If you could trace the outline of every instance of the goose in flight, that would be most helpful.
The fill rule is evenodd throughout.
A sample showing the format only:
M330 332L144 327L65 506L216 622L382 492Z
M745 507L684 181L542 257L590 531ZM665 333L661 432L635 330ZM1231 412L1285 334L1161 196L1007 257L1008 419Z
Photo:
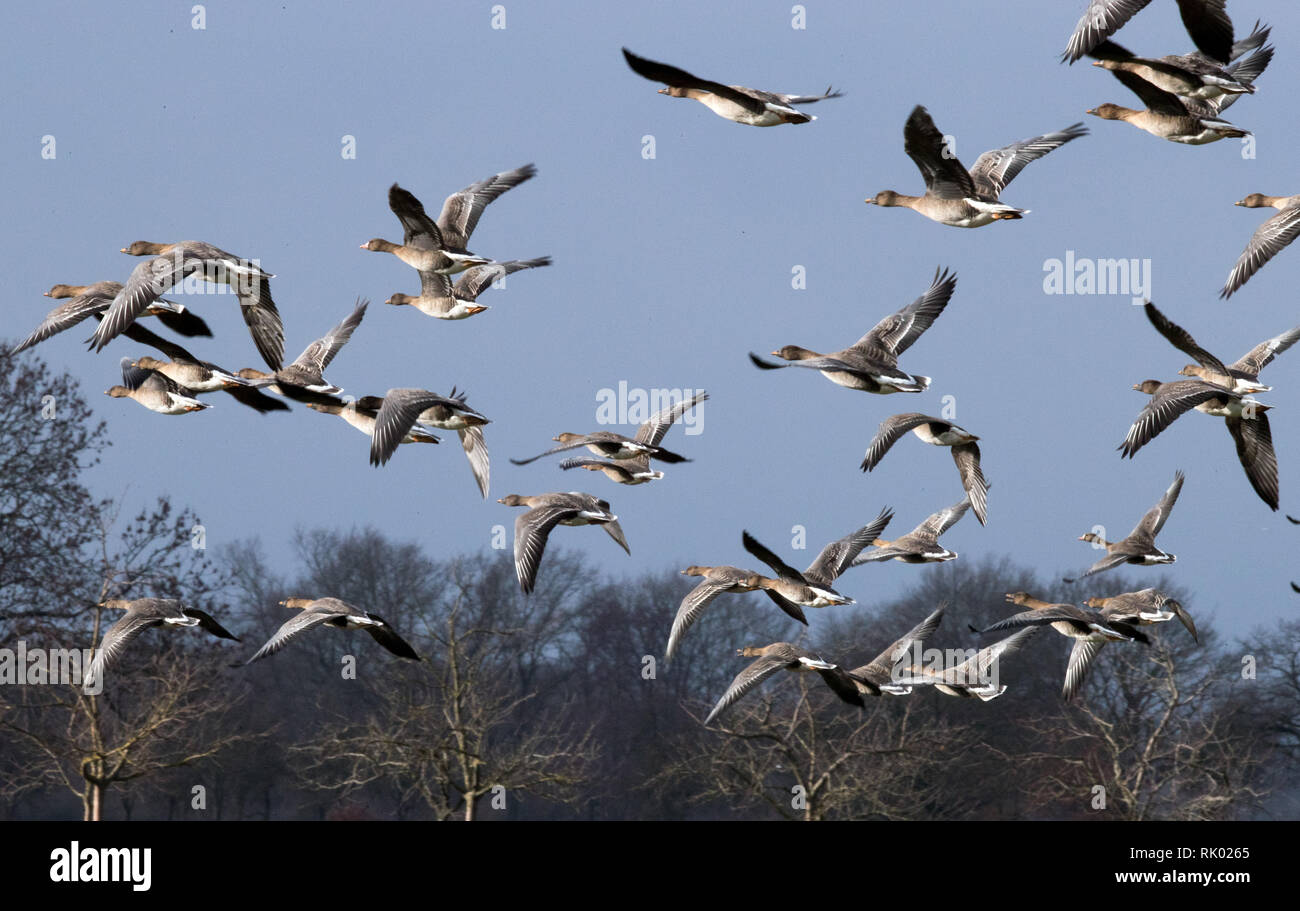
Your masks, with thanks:
M928 563L955 560L959 554L941 546L938 542L938 538L964 516L970 506L970 497L965 497L962 501L933 514L909 533L892 541L876 538L868 544L876 549L862 553L854 559L850 565L855 566L865 563L883 561L892 559L907 563Z
M941 624L946 606L942 605L878 655L869 663L847 671L861 694L876 696L886 693L893 695L905 695L911 692L912 685L898 683L895 678L912 651L913 645L929 638Z
M1220 294L1221 298L1226 299L1238 290L1261 268L1300 234L1300 194L1289 196L1269 196L1254 192L1233 205L1249 208L1271 207L1279 211L1259 225L1232 269Z
M1223 94L1207 99L1180 96L1158 87L1137 74L1122 68L1131 62L1132 56L1126 49L1107 41L1088 53L1098 58L1096 65L1106 68L1126 87L1136 94L1147 107L1137 110L1111 103L1102 104L1085 112L1105 120L1121 120L1162 139L1183 144L1202 145L1228 138L1240 138L1251 135L1250 131L1234 126L1219 115L1243 93ZM1271 60L1273 48L1266 47L1245 59L1234 63L1224 69L1239 84L1250 88Z
M105 313L123 286L119 282L102 281L89 285L56 284L48 291L44 292L44 296L65 301L49 311L39 326L10 351L16 354L76 325L91 316ZM146 307L142 315L157 317L162 324L181 335L189 337L200 336L211 337L212 333L205 322L182 305L175 302L160 298Z
M904 687L929 686L946 695L966 698L975 697L986 702L998 697L1006 691L1007 685L1000 682L1000 660L1003 655L1016 651L1039 630L1039 626L1028 626L978 651L965 660L950 667L937 668L913 665L895 672L895 685Z
M960 162L924 107L916 106L908 117L904 130L905 150L922 174L926 187L924 195L917 197L884 190L864 202L884 207L907 207L932 220L954 227L976 228L997 220L1018 219L1030 211L999 202L1000 193L1026 165L1088 132L1080 122L1062 130L1024 140L983 153L969 172Z
M139 324L132 324L122 335L135 341L152 346L167 356L171 360L163 361L147 356L136 358L131 365L135 367L156 371L194 394L222 391L232 396L236 401L261 413L290 410L286 403L262 392L256 381L247 379L209 362L200 360L181 345L162 338Z
M527 269L549 266L553 260L548 256L524 261L494 262L473 266L465 271L453 285L449 275L439 272L421 271L421 294L417 297L396 292L386 300L386 304L398 306L408 305L431 317L447 320L465 319L491 308L477 302L480 294L506 275Z
M898 357L924 333L942 313L955 289L956 274L936 269L935 277L927 291L911 303L880 321L851 347L825 355L794 345L788 345L771 353L790 363L776 364L765 361L751 352L750 359L760 369L770 369L797 366L815 369L832 382L845 387L880 394L903 392L921 392L930 386L931 377L907 374L898 368Z
M667 85L658 92L671 97L696 99L719 116L741 124L766 127L789 123L800 124L816 120L815 116L803 113L793 106L842 96L828 87L826 93L818 95L798 95L767 92L742 86L727 85L699 78L679 68L638 56L623 47L622 52L627 63L633 71L651 81Z
M682 575L701 577L701 581L683 598L676 613L664 655L665 662L669 662L675 654L686 631L700 619L708 605L721 593L744 593L759 590L762 577L751 571L732 566L704 566L692 565L681 571ZM778 605L797 621L807 626L807 621L799 605L778 601Z
M396 446L421 427L456 431L476 482L483 497L487 497L490 478L490 461L482 427L491 422L466 404L466 394L453 388L448 396L417 388L391 388L381 400L367 396L367 404L378 403L370 454L371 465L384 465L396 450Z
M873 521L844 537L825 546L812 563L801 573L783 561L773 552L746 531L742 535L742 543L746 550L776 572L776 578L760 577L758 584L778 606L797 619L802 619L791 608L797 605L815 608L855 603L853 599L837 593L831 586L854 562L865 546L878 538L893 517L892 509L885 507Z
M598 471L617 483L627 485L636 485L662 479L665 475L663 471L650 468L650 455L644 453L638 457L622 460L607 460L584 457L569 458L560 462L559 467L563 470L580 468L591 471Z
M152 411L166 415L179 415L213 407L196 399L191 390L182 387L166 376L154 370L133 366L130 358L122 358L120 364L124 383L109 388L105 394L115 398L130 398Z
M282 625L277 631L245 664L249 664L279 651L307 631L323 625L344 629L363 629L388 651L400 657L415 660L422 660L410 645L398 635L383 618L336 598L327 597L318 599L302 598L290 598L280 602L280 606L301 611Z
M329 400L320 398L336 395L344 391L326 380L323 375L324 370L347 342L364 317L369 301L360 299L353 311L324 336L314 341L289 365L270 374L251 368L244 368L237 372L240 377L257 381L278 394L304 402Z
M1197 365L1187 365L1179 371L1181 375L1198 378L1206 382L1221 386L1240 395L1269 391L1273 388L1259 382L1259 374L1277 355L1286 351L1300 339L1300 326L1259 343L1244 356L1229 366L1201 347L1187 331L1170 320L1149 301L1145 305L1145 311L1151 323L1173 345L1197 361Z
M618 460L634 459L643 455L669 463L678 463L690 460L658 445L672 425L688 410L698 404L708 400L708 392L701 391L662 409L640 426L634 439L609 431L599 431L586 434L562 433L553 438L559 445L535 456L520 460L510 458L513 464L524 465L554 453L584 447L600 457Z
M365 250L391 253L422 274L422 296L441 286L424 277L426 273L455 274L476 266L490 264L493 260L469 253L466 246L486 206L510 189L536 176L536 168L530 164L477 181L446 198L437 221L429 217L419 199L396 183L390 187L388 198L390 208L404 228L404 239L401 245L376 237L361 246Z
M1151 0L1089 0L1088 6L1076 25L1062 56L1062 62L1074 63L1116 32L1136 14L1149 4ZM1204 55L1210 59L1222 63L1229 63L1234 45L1234 28L1225 8L1226 0L1177 0L1180 14L1189 36Z
M1087 606L1100 610L1109 610L1109 615L1128 622L1146 625L1170 621L1176 617L1193 637L1194 641L1200 642L1193 620L1181 603L1155 588L1148 588L1134 592L1129 592L1107 597L1094 596L1084 602Z
M574 526L593 524L600 525L630 556L630 551L622 529L608 502L585 493L569 492L526 496L511 494L498 500L502 504L513 507L524 506L529 510L517 517L515 525L514 555L517 578L524 593L532 593L549 535L558 524Z
M245 322L261 356L271 369L280 369L283 357L283 328L281 319L271 295L269 279L275 277L256 264L204 242L188 241L166 244L138 241L120 251L131 255L151 257L138 265L112 301L90 341L94 350L99 351L160 299L163 294L192 274L212 284L228 284L235 293Z
M708 725L724 711L770 676L780 670L817 672L840 699L862 708L865 703L854 680L841 668L820 658L816 653L785 642L778 642L760 647L747 647L736 650L738 655L756 659L737 675L706 718L704 724Z
M1079 541L1085 541L1106 550L1106 555L1081 574L1063 579L1067 583L1126 564L1137 565L1171 564L1176 562L1176 556L1161 550L1155 546L1155 538L1162 529L1180 494L1184 480L1184 473L1177 471L1174 479L1158 503L1148 510L1127 537L1117 542L1107 542L1101 535L1090 532L1079 537Z
M1045 602L1022 592L1006 594L1007 601L1030 609L998 622L978 632L983 633L1033 626L1049 625L1063 635L1075 640L1068 662L1062 695L1067 702L1078 693L1092 660L1108 641L1136 641L1150 645L1149 638L1129 622L1115 617L1121 613L1070 604Z
M1272 407L1205 380L1183 380L1163 383L1153 378L1131 387L1152 397L1131 426L1123 443L1118 447L1122 457L1133 458L1138 450L1165 429L1182 414L1193 409L1212 416L1223 418L1236 446L1238 458L1254 490L1271 509L1277 510L1279 501L1278 469L1267 411Z
M881 423L875 436L869 445L860 467L865 473L873 470L898 439L910 430L921 440L932 445L950 447L953 459L958 468L963 485L977 518L981 524L986 524L987 495L988 485L983 476L980 464L980 452L976 442L979 438L949 421L917 413L904 413L891 416Z
M213 636L238 642L240 640L223 627L210 615L200 609L184 607L179 601L172 599L143 598L134 600L112 599L102 602L97 606L126 612L105 632L84 679L85 687L92 687L102 679L104 671L119 659L128 644L149 628L199 627Z

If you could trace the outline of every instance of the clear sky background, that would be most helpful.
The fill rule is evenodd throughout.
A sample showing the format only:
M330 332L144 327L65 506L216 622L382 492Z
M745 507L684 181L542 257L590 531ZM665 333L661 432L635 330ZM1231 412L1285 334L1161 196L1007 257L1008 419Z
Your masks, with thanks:
M1196 594L1193 610L1233 636L1298 610L1300 532L1283 515L1300 513L1300 350L1283 355L1265 373L1280 467L1282 510L1272 514L1249 487L1222 421L1191 413L1127 461L1115 449L1147 399L1129 388L1147 377L1171 379L1187 359L1156 334L1129 295L1047 296L1044 263L1064 257L1149 259L1151 299L1225 361L1299 322L1300 248L1284 251L1226 304L1216 294L1264 212L1231 206L1248 193L1295 194L1300 13L1292 4L1232 0L1238 36L1263 16L1279 51L1257 87L1225 115L1256 134L1253 159L1236 140L1185 147L1083 113L1103 101L1140 106L1108 72L1057 61L1085 1L806 3L806 30L792 29L791 3L504 3L506 29L492 29L492 3L207 3L205 29L192 29L192 3L22 5L4 11L4 258L9 300L0 317L0 335L22 338L49 310L49 285L125 279L138 261L116 251L133 241L199 239L263 263L285 323L287 362L368 296L371 311L326 375L355 396L402 386L469 390L471 404L491 418L492 497L481 500L453 432L440 447L403 447L383 470L368 465L368 440L338 419L303 409L261 416L220 395L204 413L168 418L105 395L121 357L151 353L122 338L96 356L84 350L91 322L38 346L37 354L80 378L114 438L92 483L138 508L162 492L200 512L214 553L233 540L259 538L274 566L286 567L296 528L374 525L442 556L489 548L494 524L511 531L517 512L494 502L503 494L582 489L610 499L628 534L630 559L596 529L560 529L552 543L581 550L612 576L708 563L758 567L739 545L745 527L796 564L892 505L891 538L962 496L950 455L908 435L869 476L856 467L880 420L900 411L938 413L950 394L959 424L979 435L990 491L987 529L968 516L943 539L965 559L1005 554L1052 577L1086 568L1099 554L1075 538L1098 524L1122 538L1183 468L1188 481L1158 544L1179 556L1173 568L1129 571L1138 580L1174 580ZM436 214L444 196L482 177L532 161L540 174L487 208L470 249L502 259L554 256L554 267L518 274L482 298L493 309L464 322L443 322L382 303L392 292L418 293L418 274L392 257L357 249L372 236L402 239L385 192L397 180ZM985 150L1084 120L1092 132L1027 167L1002 196L1032 214L972 231L941 226L906 210L864 206L879 189L921 193L921 177L902 149L902 124L916 103L925 104L967 167ZM557 432L595 430L599 389L707 388L697 436L672 429L664 444L693 458L653 486L619 487L597 474L558 471L555 457L517 468L506 460L543 451ZM843 347L927 288L937 265L958 271L958 288L945 314L903 357L902 368L935 378L924 395L871 396L834 386L812 371L758 372L745 356L791 343L826 352ZM713 79L776 91L814 93L832 84L846 95L809 107L817 122L762 130L725 121L695 102L667 98L623 64L620 46ZM178 295L213 326L215 339L181 340L198 355L231 369L262 365L231 296ZM1157 0L1116 36L1130 50L1155 55L1192 50L1173 3ZM898 593L931 568L891 563L854 570L839 588L867 605ZM793 526L807 528L807 552L790 550ZM56 158L41 158L43 136L55 136ZM793 267L805 267L806 289L792 289ZM355 137L356 159L342 158L344 136Z

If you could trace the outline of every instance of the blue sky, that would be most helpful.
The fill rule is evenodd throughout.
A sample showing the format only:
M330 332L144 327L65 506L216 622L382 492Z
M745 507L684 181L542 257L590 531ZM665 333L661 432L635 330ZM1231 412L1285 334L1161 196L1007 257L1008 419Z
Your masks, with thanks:
M1300 251L1284 251L1226 304L1216 293L1263 213L1230 205L1248 193L1294 194L1296 45L1300 13L1289 5L1233 0L1238 35L1265 16L1280 50L1258 87L1226 116L1256 134L1253 159L1236 140L1188 148L1083 113L1100 102L1136 103L1109 73L1056 61L1085 2L904 2L806 3L806 29L791 28L791 4L660 3L639 5L505 2L506 29L492 29L492 4L206 4L206 28L192 29L192 3L30 6L8 11L0 41L11 77L3 105L8 289L0 334L20 338L43 318L49 285L125 278L137 261L116 251L134 240L200 239L263 262L285 324L287 360L369 296L371 312L327 374L350 394L381 394L390 387L463 388L491 419L492 498L481 501L453 433L438 447L404 447L384 470L369 467L366 438L339 420L304 409L261 417L223 396L205 413L170 419L100 393L118 381L117 359L147 353L125 339L92 356L82 326L38 347L39 356L79 377L116 442L93 475L98 489L139 506L163 491L202 514L209 548L256 536L283 566L295 527L374 525L442 556L490 547L493 525L511 528L516 512L494 502L503 494L582 489L610 499L626 530L631 559L594 529L561 529L554 543L581 550L612 575L711 563L756 564L739 546L744 527L802 567L820 546L894 507L896 535L962 494L949 454L907 437L867 476L856 467L880 420L899 411L938 413L951 395L958 423L979 435L990 489L988 528L967 517L944 538L965 559L1006 553L1052 577L1090 565L1097 553L1075 539L1098 523L1122 537L1182 468L1188 482L1158 543L1180 557L1166 575L1197 594L1189 608L1234 635L1295 611L1299 532L1282 513L1300 514L1300 352L1285 354L1267 369L1283 509L1272 514L1248 486L1222 421L1189 414L1127 462L1115 450L1146 399L1129 388L1147 377L1170 379L1187 360L1155 333L1129 295L1045 295L1045 262L1066 257L1149 260L1151 299L1209 349L1228 359L1300 321L1294 302ZM392 257L357 249L372 236L401 240L385 191L396 180L436 211L444 196L474 180L532 161L540 175L488 207L470 247L500 259L554 256L554 267L520 274L482 297L488 313L451 323L381 303L393 292L416 293L419 276ZM1002 195L1031 215L972 231L941 226L910 212L863 205L879 189L920 192L922 179L902 149L902 123L916 103L925 104L968 167L982 151L1083 120L1092 132L1028 167ZM506 459L539 453L557 432L595 430L599 395L618 386L709 390L695 436L673 429L664 444L693 458L653 486L620 487L595 474L558 471L554 458L515 468ZM901 363L935 380L924 395L869 396L836 387L810 371L758 372L745 356L791 343L827 352L845 346L925 289L938 265L960 275L951 306ZM815 93L832 84L846 95L811 106L816 123L763 130L731 124L693 102L664 97L622 63L621 46L707 77L777 91ZM231 369L261 364L230 296L180 296L212 325L216 338L185 343L197 354ZM1191 50L1172 3L1155 2L1116 36L1130 50L1155 55ZM840 588L866 605L893 596L930 569L892 563L854 570ZM789 550L793 526L807 528L808 553ZM43 136L55 137L55 159L41 158ZM805 268L806 289L791 288L793 267ZM341 157L345 136L355 137L356 159ZM1165 570L1132 571L1154 585Z

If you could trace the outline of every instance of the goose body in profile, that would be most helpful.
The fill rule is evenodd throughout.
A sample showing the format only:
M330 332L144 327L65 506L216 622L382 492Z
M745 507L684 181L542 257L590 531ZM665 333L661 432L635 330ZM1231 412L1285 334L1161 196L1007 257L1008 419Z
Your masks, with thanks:
M863 552L853 560L851 566L894 559L906 563L923 563L944 562L957 559L958 554L940 545L937 538L961 519L970 507L969 497L965 497L962 501L933 514L909 533L892 541L876 538L868 545L876 549Z
M523 270L548 266L552 263L550 256L522 261L492 262L467 268L454 285L448 274L431 271L421 271L421 293L417 297L395 292L384 303L395 306L408 305L431 317L447 320L465 319L491 308L478 303L479 295L505 276Z
M586 493L568 492L528 496L511 494L498 500L502 504L514 507L528 507L527 511L517 517L515 524L514 558L517 578L524 593L532 593L549 535L557 525L581 526L591 524L600 525L630 556L630 550L617 516L612 512L608 502Z
M832 382L845 387L878 394L901 392L922 392L930 385L931 377L910 375L898 368L898 357L912 345L942 313L955 289L957 275L936 269L935 278L925 293L899 311L884 318L851 347L828 354L820 354L795 345L787 345L771 353L789 363L772 364L751 353L750 360L761 369L776 369L788 366L797 366L815 369Z
M490 480L490 459L482 427L491 421L467 405L466 394L453 388L446 397L422 388L391 388L380 401L372 438L370 461L372 465L383 465L390 459L399 443L409 441L409 437L422 427L456 431L482 497L487 498Z
M245 664L249 664L279 651L307 631L323 625L344 629L363 629L388 651L400 657L415 660L422 660L412 647L399 636L387 622L377 615L333 597L319 598L290 598L280 602L280 606L301 611L282 625L277 631Z
M680 572L684 575L701 577L701 581L683 598L676 613L664 655L665 662L669 662L675 654L686 631L699 620L710 603L721 593L744 593L759 590L762 576L751 571L732 566L703 566L693 565ZM795 619L807 626L807 621L798 605L788 605L776 602Z
M623 48L625 61L632 70L648 80L667 85L658 93L673 97L697 100L719 116L737 123L762 127L807 123L817 118L795 109L794 105L807 104L841 96L828 87L826 93L818 95L800 95L773 93L736 85L726 85L697 77L677 67L643 58Z
M1241 96L1242 92L1233 92L1208 98L1181 96L1159 87L1128 68L1134 66L1131 52L1107 40L1088 53L1096 59L1095 65L1108 69L1117 80L1140 98L1147 108L1139 110L1107 102L1085 112L1102 119L1122 121L1162 139L1188 145L1202 145L1228 138L1241 138L1251 135L1250 131L1236 126L1222 118L1222 112ZM1271 61L1273 48L1264 47L1243 60L1236 61L1222 70L1240 87L1253 92L1253 83Z
M1155 546L1155 538L1163 528L1181 491L1185 477L1181 471L1177 471L1174 479L1158 503L1149 509L1127 537L1117 542L1108 542L1100 535L1089 531L1078 539L1105 549L1107 554L1078 576L1063 578L1067 583L1126 564L1137 565L1173 564L1176 560L1176 556L1161 550Z
M644 456L669 463L690 461L685 457L663 448L659 444L673 424L694 406L709 399L708 392L701 391L660 410L640 426L634 438L609 431L600 431L584 434L565 432L553 438L559 445L537 455L523 459L509 459L515 465L525 465L551 454L583 447L602 458L617 460L637 459Z
M166 415L179 415L206 409L212 406L197 400L192 391L180 386L158 371L133 366L130 358L122 358L120 363L123 380L122 384L110 387L105 394L115 398L130 398L152 411Z
M703 722L708 725L728 708L770 676L780 670L817 672L839 699L862 708L865 703L853 678L841 668L820 658L816 653L785 642L779 642L760 647L746 647L737 650L738 655L756 659L737 675Z
M143 598L134 600L112 599L101 602L98 606L126 612L105 632L84 679L86 687L93 687L101 680L106 669L118 660L128 644L149 628L199 627L215 637L237 641L241 641L223 627L210 615L202 610L183 606L180 601L172 599Z
M55 284L44 296L64 301L49 311L43 321L22 341L11 350L10 354L16 354L74 326L91 316L103 316L123 286L119 283L112 281L103 281L88 285ZM146 307L141 315L156 316L163 325L181 335L211 337L212 333L205 322L179 303L159 298Z
M895 686L930 686L944 695L966 698L978 698L985 703L1005 693L1007 685L1000 682L1000 659L1006 654L1016 651L1039 630L1039 626L1028 626L977 651L967 659L950 667L937 668L913 665L895 671Z
M1148 301L1145 305L1146 314L1153 325L1170 343L1197 361L1197 365L1187 365L1179 371L1181 375L1198 378L1241 395L1270 391L1272 387L1259 382L1259 374L1277 355L1286 351L1300 339L1300 326L1261 342L1240 359L1230 365L1226 365L1211 353L1200 347L1189 333L1164 315L1155 305Z
M865 695L879 696L883 693L894 695L905 695L911 692L912 684L896 682L901 668L909 667L906 663L914 644L925 641L939 628L946 608L941 604L937 609L878 655L869 663L847 671L859 691Z
M1137 452L1181 415L1193 409L1214 417L1222 417L1235 443L1239 460L1253 489L1272 510L1278 510L1279 492L1277 461L1272 440L1270 423L1266 412L1272 407L1218 385L1198 379L1164 383L1150 379L1131 387L1136 391L1151 395L1151 399L1132 425L1119 449L1122 457L1133 458Z
M1148 588L1139 591L1123 593L1107 597L1097 596L1091 597L1084 602L1088 606L1105 612L1107 616L1128 622L1144 625L1166 622L1177 618L1198 643L1199 639L1193 620L1190 615L1179 601L1154 588Z
M446 286L425 277L427 273L454 274L478 266L493 263L491 259L470 253L466 247L485 207L504 193L535 176L537 168L530 164L477 181L446 198L437 221L429 217L419 199L396 183L391 185L388 196L389 207L404 228L403 244L395 244L382 238L374 238L360 247L367 250L390 253L422 274L422 298L431 292L439 292Z
M886 507L872 522L825 546L810 566L801 573L788 564L746 531L742 535L742 543L746 550L776 572L776 578L760 577L757 584L778 606L797 619L802 618L794 613L793 605L816 608L855 603L853 599L836 592L831 586L854 562L864 547L877 538L892 519L893 511Z
M312 342L291 364L270 374L251 368L244 368L237 372L240 377L258 381L274 392L306 403L328 401L322 397L334 396L342 392L342 388L334 385L324 378L323 372L350 338L363 319L369 302L360 298L353 311L324 336Z
M283 356L283 325L270 291L269 279L275 277L256 264L201 241L185 241L167 244L137 241L121 251L130 255L150 257L135 268L106 311L90 342L96 351L101 350L172 287L192 275L214 284L228 284L235 293L245 322L261 356L271 369L279 369Z
M1271 207L1279 211L1259 225L1234 265L1220 293L1220 297L1226 299L1241 288L1253 275L1300 234L1300 194L1289 196L1269 196L1254 192L1233 205L1248 208Z
M960 162L924 107L916 106L908 117L904 130L905 150L922 174L926 187L924 196L912 196L885 189L864 202L884 207L907 207L932 220L954 227L977 228L999 220L1018 219L1030 211L1000 202L1000 194L1026 165L1088 132L1080 122L1062 130L1034 137L983 153L969 172Z
M1117 618L1115 613L1071 604L1046 602L1022 592L1006 594L1007 601L1030 609L998 622L978 632L983 633L1034 626L1049 625L1058 632L1075 641L1069 658L1062 695L1067 702L1078 693L1092 660L1108 641L1136 641L1150 645L1150 639L1131 623Z
M988 485L982 473L978 437L947 420L918 413L903 413L889 417L879 425L876 435L868 446L861 468L865 472L872 471L894 444L909 431L923 441L932 445L949 447L954 461L959 471L962 483L977 518L982 524L986 524L987 498Z

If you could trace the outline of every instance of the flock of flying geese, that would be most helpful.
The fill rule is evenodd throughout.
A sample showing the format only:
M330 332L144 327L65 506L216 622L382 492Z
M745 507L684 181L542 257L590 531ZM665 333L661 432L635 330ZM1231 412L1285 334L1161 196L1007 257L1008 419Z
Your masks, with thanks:
M286 367L283 363L283 326L265 272L256 263L196 240L164 245L139 241L121 251L145 258L123 284L55 285L46 295L64 300L14 351L21 351L92 316L100 323L89 342L97 352L120 335L158 350L167 358L121 358L123 383L106 391L162 414L179 415L208 408L197 396L222 390L258 412L289 410L284 398L341 418L371 437L370 462L382 466L402 443L438 443L434 429L457 430L482 496L489 492L489 459L482 428L490 421L467 404L465 394L396 387L384 395L345 399L323 373L360 324L368 306L366 300ZM1062 693L1069 700L1079 691L1091 662L1107 642L1150 642L1139 627L1177 618L1196 639L1195 625L1180 602L1151 588L1076 604L1048 603L1020 591L1006 597L1024 610L976 633L1015 631L953 667L935 668L906 659L938 629L946 607L938 608L867 664L850 670L786 641L738 650L754 660L736 677L705 720L706 725L777 670L815 671L843 701L863 707L865 696L905 695L924 685L949 695L993 699L1006 690L996 677L998 661L1045 625L1074 640ZM938 539L970 510L986 524L988 486L981 468L977 436L944 419L912 411L883 420L860 466L869 473L908 431L925 443L950 449L965 495L895 540L880 538L894 515L887 507L870 523L825 547L801 573L746 531L741 544L772 572L770 576L733 566L690 566L681 573L702 578L677 609L664 655L671 662L684 636L719 594L761 591L788 616L807 626L804 610L855 603L832 587L847 569L869 562L936 563L957 558ZM1140 111L1105 103L1087 113L1123 121L1167 140L1196 145L1249 134L1219 117L1240 95L1249 94L1273 55L1267 26L1236 42L1223 0L1176 0L1197 51L1155 58L1135 56L1109 38L1150 0L1091 0L1062 57L1070 63L1089 55L1148 105ZM1129 458L1189 409L1224 419L1251 487L1272 510L1279 508L1277 464L1265 405L1253 397L1272 388L1258 382L1261 369L1300 339L1300 326L1269 339L1227 366L1148 301L1145 311L1155 330L1195 361L1175 382L1146 381L1132 387L1151 396L1119 448ZM483 179L448 197L435 221L412 193L393 183L387 201L404 229L402 244L375 237L361 248L392 254L421 274L420 295L393 294L386 300L440 319L461 320L486 310L477 297L502 276L551 264L549 257L501 262L471 253L466 247L485 206L537 173L528 165ZM926 189L920 197L884 190L865 202L884 207L906 207L945 225L974 228L1029 213L1000 201L1002 191L1027 164L1088 133L1081 123L984 153L968 171L949 149L926 109L917 105L904 125L904 150L921 172ZM810 367L841 387L874 394L923 393L932 379L901 370L898 359L940 317L956 289L957 275L940 268L926 291L847 348L824 354L789 344L770 353L780 364L749 354L757 368ZM658 411L630 437L608 431L558 434L553 448L514 465L584 448L594 456L565 458L559 468L597 471L618 484L639 485L665 477L652 463L675 464L690 460L660 445L672 425L709 396L703 391ZM211 335L201 318L162 295L188 277L231 286L258 352L271 370L223 370L138 324L145 315L184 337ZM659 93L699 101L721 117L755 127L814 121L796 108L841 94L788 95L713 82L622 49L631 70L664 86ZM527 509L516 519L514 557L518 581L525 594L535 586L548 537L557 525L598 525L630 554L622 528L608 501L583 492L509 495L497 502ZM280 604L298 611L247 663L268 656L317 625L365 630L392 654L419 661L419 655L381 617L334 598L290 598ZM100 602L126 614L106 632L87 680L99 679L128 643L149 627L198 626L218 638L237 639L208 614L170 599ZM1154 545L1183 487L1180 471L1159 502L1117 543L1091 533L1080 538L1106 553L1078 579L1120 566L1169 564L1177 559ZM1256 231L1221 291L1227 298L1300 232L1300 198L1251 194L1236 205L1280 210Z

